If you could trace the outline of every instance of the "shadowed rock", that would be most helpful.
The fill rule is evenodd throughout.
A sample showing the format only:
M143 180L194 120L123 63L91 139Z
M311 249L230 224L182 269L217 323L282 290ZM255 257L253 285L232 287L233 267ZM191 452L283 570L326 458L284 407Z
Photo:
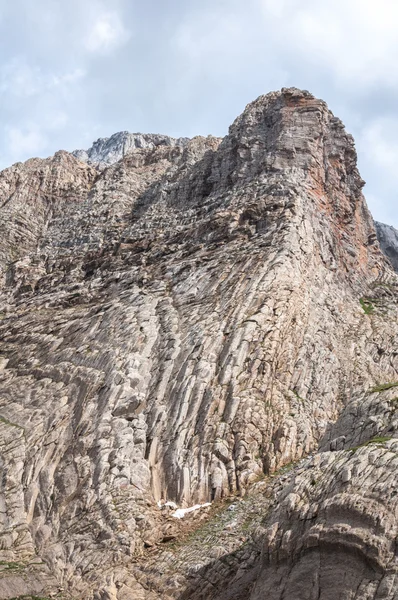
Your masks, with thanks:
M393 227L376 221L375 224L377 234L381 249L384 253L390 260L392 265L397 272L398 270L398 234L397 230Z

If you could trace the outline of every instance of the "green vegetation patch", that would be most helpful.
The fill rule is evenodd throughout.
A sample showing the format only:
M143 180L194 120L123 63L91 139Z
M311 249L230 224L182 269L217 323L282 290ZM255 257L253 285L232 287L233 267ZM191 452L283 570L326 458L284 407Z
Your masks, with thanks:
M293 393L297 400L301 402L301 403L305 403L306 401L305 399L300 396L299 396L297 392L293 390Z
M373 304L369 299L365 298L360 298L360 301L359 301L363 310L364 310L365 314L369 315L373 313L375 308Z
M379 384L370 389L369 392L370 393L380 392L391 389L392 388L398 387L398 382L390 382L383 384Z
M4 567L9 570L14 570L12 571L18 570L25 567L24 566L24 565L20 563L15 562L1 561L0 562L0 567Z
M379 288L377 287L384 288L390 290L394 290L394 292L397 288L397 286L394 282L394 284L381 281L376 281L372 284L372 288L374 289Z
M297 465L299 461L291 461L283 466L274 473L273 472L272 477L277 477L281 475L283 475L293 470L293 468Z
M24 430L24 428L19 425L12 422L1 416L0 417L0 423L2 423L9 426L15 427L19 429ZM0 560L0 565L2 564Z
M22 595L24 596L20 596L9 599L11 600L51 600L48 598L35 596L27 595Z
M384 443L392 439L392 436L375 436L375 437L371 439L368 443L368 444L379 443Z
M354 452L359 449L363 447L366 447L373 444L382 444L392 439L392 436L376 436L370 440L352 448L349 449Z

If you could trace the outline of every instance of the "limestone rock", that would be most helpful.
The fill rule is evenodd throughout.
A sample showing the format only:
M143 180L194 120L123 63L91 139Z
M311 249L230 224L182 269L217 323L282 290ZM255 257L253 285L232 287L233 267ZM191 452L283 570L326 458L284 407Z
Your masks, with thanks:
M100 138L87 150L76 150L72 152L75 157L96 167L102 169L119 161L128 153L136 149L153 149L159 146L185 146L189 140L188 138L181 138L175 139L169 136L153 134L130 133L125 131L114 134L108 138Z
M57 153L53 158L14 165L0 174L1 251L0 340L1 560L27 565L39 557L53 579L75 599L259 599L352 597L394 600L396 571L394 548L396 500L395 415L394 389L397 381L397 277L380 249L371 215L363 198L353 139L322 101L294 87L259 97L236 119L223 141L212 137L173 141L165 137L120 135L98 143L86 154ZM185 508L210 502L221 505L234 497L235 510L193 511L180 520L169 515L168 501ZM36 594L37 586L27 570L23 594ZM22 595L19 587L8 587L7 597ZM199 542L185 534L204 529ZM332 579L338 580L337 593L330 597ZM178 560L173 552L174 539L179 541Z

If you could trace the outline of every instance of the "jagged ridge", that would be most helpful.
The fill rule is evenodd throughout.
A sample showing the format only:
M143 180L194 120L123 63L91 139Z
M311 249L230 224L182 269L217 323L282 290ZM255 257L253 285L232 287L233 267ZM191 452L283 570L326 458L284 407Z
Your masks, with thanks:
M188 138L174 138L167 136L156 134L152 134L130 133L125 131L113 134L110 138L100 138L87 150L76 150L72 152L73 156L98 168L102 169L122 159L128 153L138 148L147 149L153 149L159 146L185 146L189 140Z

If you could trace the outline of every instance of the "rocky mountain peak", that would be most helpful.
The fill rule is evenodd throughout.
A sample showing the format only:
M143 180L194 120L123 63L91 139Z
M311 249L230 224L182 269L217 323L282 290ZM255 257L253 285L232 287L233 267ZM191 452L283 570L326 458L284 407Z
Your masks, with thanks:
M188 138L173 138L169 136L154 134L131 133L124 131L113 134L110 138L100 138L87 150L76 150L71 153L80 160L96 167L102 169L119 161L128 153L138 148L151 149L161 146L184 146L188 143Z
M229 129L229 133L221 144L219 153L224 158L222 167L226 183L231 182L235 185L241 185L254 180L272 182L283 196L290 187L290 195L295 198L296 204L301 199L304 210L315 208L319 219L324 214L325 220L320 230L329 229L330 235L334 236L339 253L339 260L343 269L350 270L353 263L350 256L361 257L359 265L374 251L373 245L376 239L373 222L363 198L362 191L364 183L357 169L357 157L353 137L346 132L343 123L333 115L325 103L308 92L292 88L285 88L278 92L271 92L250 103ZM305 188L305 198L297 194L297 187Z
M381 250L363 194L353 140L323 101L293 87L259 97L236 119L223 140L209 136L184 140L124 132L97 142L85 154L61 152L46 160L32 159L0 173L1 254L0 323L0 392L1 504L0 599L34 595L95 600L249 600L293 598L395 600L398 572L395 557L397 494L396 465L398 426L396 416L398 279Z
M321 186L347 183L351 188L350 193L355 195L365 185L357 170L357 157L352 136L346 133L343 123L331 113L325 102L316 98L308 92L292 88L283 88L281 92L272 92L250 103L229 129L228 141L233 145L237 143L242 147L242 161L250 164L257 155L262 157L259 166L265 172L296 172L300 169L310 174L314 183ZM341 171L339 178L333 173L334 169ZM246 156L243 151L246 145Z

